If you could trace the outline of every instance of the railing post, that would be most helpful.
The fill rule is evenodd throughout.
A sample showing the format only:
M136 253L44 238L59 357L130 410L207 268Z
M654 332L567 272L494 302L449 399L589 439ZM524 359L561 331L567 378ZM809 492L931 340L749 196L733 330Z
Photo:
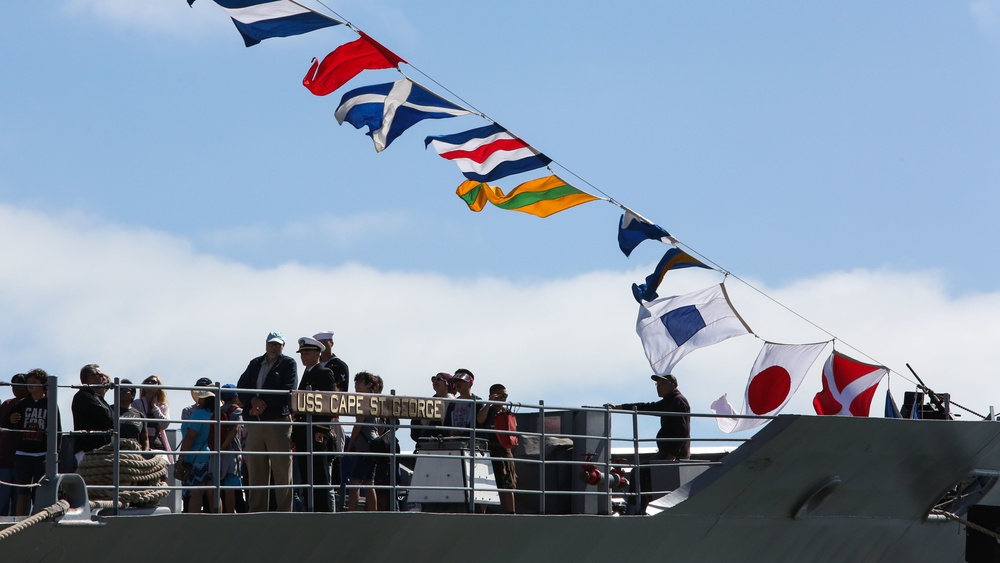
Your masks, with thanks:
M396 441L395 433L396 431L396 425L393 418L388 419L390 425L388 430L390 433L390 441L389 445L390 451L390 463L389 474L391 490L390 488L389 511L398 511L397 471L398 467L397 453L395 445ZM390 389L390 395L394 396L396 393L394 389Z
M57 483L59 438L58 381L57 376L50 376L47 381L46 397L47 401L46 438L46 448L47 453L45 461L45 483L41 486L36 494L35 513L41 508L50 506L56 503L58 499Z
M540 435L539 442L539 482L540 492L539 509L541 514L546 514L546 472L545 468L546 448L546 435L544 407L544 400L539 400L539 407L538 426Z
M113 450L113 464L112 471L113 493L113 511L114 515L118 515L120 511L120 434L121 396L120 378L114 377L113 432L111 438Z
M475 513L475 502L474 498L475 492L475 487L476 453L476 429L478 409L477 401L473 397L472 402L472 411L471 420L472 426L470 435L469 462L469 473L468 478L469 482L468 497L469 513Z
M636 407L632 408L632 421L634 456L634 478L636 495L634 505L638 511L642 504L641 496L642 494L641 473L639 447L638 412Z
M214 455L211 459L213 471L212 483L214 487L214 493L215 497L210 506L216 507L212 512L221 513L222 494L221 487L222 480L221 471L221 445L223 429L221 422L221 406L222 402L221 383L215 381L215 397L216 395L214 414L216 431L214 434L214 443L212 447L214 451Z
M315 455L314 440L315 429L313 423L313 414L310 412L306 414L306 421L308 425L305 432L305 440L309 456L303 460L301 456L293 456L293 482L296 470L305 465L306 469L306 499L301 499L304 503L307 512L315 512L314 502L315 494L315 476L313 460ZM292 419L293 426L292 431L293 436L296 434L295 419L294 413ZM312 391L313 389L311 385L306 385L306 391Z
M605 409L605 425L604 430L606 438L606 452L605 475L607 480L605 486L607 497L608 514L613 513L612 500L611 474L612 442L611 434L612 430L611 422L611 408L606 406Z

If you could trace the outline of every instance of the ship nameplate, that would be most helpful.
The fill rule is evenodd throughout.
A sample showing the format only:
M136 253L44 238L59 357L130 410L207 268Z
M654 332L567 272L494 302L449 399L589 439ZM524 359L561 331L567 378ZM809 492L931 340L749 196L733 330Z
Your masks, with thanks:
M371 416L383 418L414 419L429 419L444 420L446 409L445 399L436 398L414 397L323 391L297 391L292 391L292 411L299 414L341 415L354 416Z

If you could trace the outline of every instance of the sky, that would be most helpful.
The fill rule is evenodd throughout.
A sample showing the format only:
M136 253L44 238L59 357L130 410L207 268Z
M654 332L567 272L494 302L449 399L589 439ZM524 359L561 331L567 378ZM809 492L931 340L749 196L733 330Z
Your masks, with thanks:
M312 60L357 37L344 25L246 47L227 16L211 1L56 0L12 4L0 43L0 254L0 380L38 366L70 383L87 362L135 382L154 372L172 384L189 385L202 376L233 383L273 329L293 339L327 329L336 331L336 351L352 369L378 372L399 395L430 395L430 375L466 366L477 374L477 394L502 381L515 402L569 407L656 399L647 362L635 331L637 307L629 286L643 280L667 247L650 241L626 259L614 240L621 209L601 200L543 219L491 207L473 214L453 192L463 178L455 166L423 147L423 138L485 125L478 116L421 122L378 154L365 134L333 119L343 91L400 78L395 70L367 71L329 97L315 97L300 84ZM695 412L704 412L724 392L737 407L762 340L801 343L837 338L837 350L891 367L872 410L879 414L886 383L897 397L914 388L908 362L930 387L983 414L996 402L992 359L1000 309L995 243L1000 171L1000 0L935 3L845 1L825 6L780 1L708 3L636 1L610 10L596 3L485 2L349 1L305 4L349 21L407 60L404 73L441 95L476 108L552 158L554 172L585 191L611 197L665 227L690 248L732 273L725 286L755 334L692 353L675 370ZM683 294L724 280L718 273L686 270L668 274L660 295ZM811 413L823 361L818 361L785 412ZM716 434L710 421L697 421L695 433ZM507 191L531 175L496 182ZM177 409L187 403L183 393L171 395Z

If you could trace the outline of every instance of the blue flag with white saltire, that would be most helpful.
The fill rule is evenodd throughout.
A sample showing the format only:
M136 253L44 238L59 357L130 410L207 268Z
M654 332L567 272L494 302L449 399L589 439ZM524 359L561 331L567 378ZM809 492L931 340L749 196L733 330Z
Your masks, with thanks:
M713 269L682 250L675 248L670 248L659 261L653 273L646 277L644 284L632 284L633 295L637 302L652 301L658 297L657 290L665 274L672 269L695 267L709 269Z
M264 39L275 37L285 37L302 34L321 28L342 24L342 22L288 0L214 0L231 18L242 36L247 47L253 46Z
M381 152L396 138L414 124L422 120L448 118L467 114L471 112L442 98L408 79L404 78L392 83L376 84L355 89L345 93L334 116L341 125L345 120L359 129L363 126L368 126L368 135L372 138L377 152Z
M640 304L636 329L653 372L661 375L670 373L676 364L689 353L697 349L719 343L730 338L751 333L750 329L733 307L723 284L719 284L689 294L658 299L650 303Z
M618 235L618 240L621 251L628 257L635 248L642 242L646 240L659 240L667 244L676 245L678 241L663 228L654 224L635 213L627 210L623 214L620 220Z

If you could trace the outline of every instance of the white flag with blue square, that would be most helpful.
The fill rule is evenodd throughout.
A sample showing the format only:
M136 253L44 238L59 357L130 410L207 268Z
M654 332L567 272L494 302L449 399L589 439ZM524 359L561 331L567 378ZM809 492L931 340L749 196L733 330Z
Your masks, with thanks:
M733 307L723 284L719 284L702 290L684 295L663 298L640 305L636 329L654 374L668 374L684 356L696 349L716 344L730 338L751 333L750 329Z

